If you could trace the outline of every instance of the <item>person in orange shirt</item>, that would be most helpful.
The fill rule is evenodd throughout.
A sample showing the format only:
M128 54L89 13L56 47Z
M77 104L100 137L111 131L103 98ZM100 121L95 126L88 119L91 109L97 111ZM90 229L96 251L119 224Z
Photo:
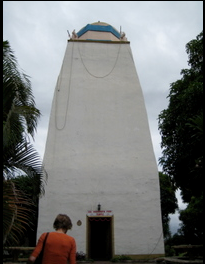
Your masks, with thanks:
M70 218L65 214L58 214L53 224L54 229L57 231L53 232L49 232L47 239L45 244L43 257L42 264L67 264L69 260L69 264L76 264L76 243L74 238L66 234L68 230L72 228L72 223ZM46 232L42 234L41 235L35 248L31 254L28 260L28 264L30 264L34 263L42 248L44 239L45 239L47 233Z

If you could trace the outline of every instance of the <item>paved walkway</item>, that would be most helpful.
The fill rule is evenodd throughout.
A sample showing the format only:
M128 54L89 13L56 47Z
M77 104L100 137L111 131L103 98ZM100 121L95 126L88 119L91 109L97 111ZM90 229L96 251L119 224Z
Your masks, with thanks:
M108 261L100 261L96 260L92 263L95 264L114 264L114 262ZM130 264L139 264L143 263L144 264L148 264L155 263L154 261L146 262L145 263L142 259L142 261L131 262ZM26 264L26 262L3 262L3 264ZM118 262L115 264L127 264L124 262ZM87 264L89 264L88 262Z
M155 260L145 261L141 260L138 260L134 261L125 263L127 262L117 262L116 264L149 264L156 263ZM94 261L93 264L114 264L116 263L109 261Z
M146 262L142 260L140 261L141 260L136 260L136 262L133 262L133 261L130 263L128 264L148 264L157 263L153 260L150 260L148 263L148 261ZM114 264L114 262L108 261L94 261L93 264ZM3 262L3 264L25 264L28 262ZM128 263L122 262L118 262L115 264L126 264ZM89 264L88 262L87 264Z

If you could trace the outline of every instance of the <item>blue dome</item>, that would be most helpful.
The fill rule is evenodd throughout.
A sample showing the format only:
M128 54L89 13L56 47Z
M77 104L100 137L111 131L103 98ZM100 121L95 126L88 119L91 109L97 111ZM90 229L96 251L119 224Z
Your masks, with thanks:
M86 33L88 31L92 31L105 32L109 32L111 33L119 39L120 39L120 34L115 28L108 24L100 22L96 23L90 24L88 24L79 31L77 32L77 36L79 37Z

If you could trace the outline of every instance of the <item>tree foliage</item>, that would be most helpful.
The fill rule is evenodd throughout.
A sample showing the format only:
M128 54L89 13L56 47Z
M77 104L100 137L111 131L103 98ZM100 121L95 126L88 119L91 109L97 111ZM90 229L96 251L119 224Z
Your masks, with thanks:
M36 234L38 219L38 209L39 187L39 181L38 177L32 178L26 175L21 175L23 176L19 176L12 180L19 192L23 193L25 198L26 195L28 201L30 201L30 203L26 204L21 204L21 208L22 207L30 213L29 217L31 225L30 223L29 227L27 224L23 224L24 235L21 239L19 243L23 245L34 246L36 245Z
M203 30L195 39L186 44L186 51L188 55L188 64L190 68L181 70L182 78L171 84L169 96L169 103L168 108L162 111L159 116L159 128L161 135L162 156L160 160L163 170L170 178L175 189L180 189L183 201L188 204L186 210L181 210L179 218L182 222L179 233L187 243L202 243L203 233L203 229L202 225L203 221L203 137Z
M190 41L186 46L186 51L188 54L188 61L189 69L183 69L181 72L182 78L171 84L169 96L169 103L168 108L162 111L159 115L159 128L161 136L162 157L160 159L160 163L162 166L164 172L169 175L176 188L180 189L184 202L190 202L192 196L200 196L203 191L203 175L202 171L203 157L203 143L202 139L203 131L203 30L195 39Z
M36 107L34 97L32 93L31 83L28 76L21 71L8 41L3 41L3 244L18 242L19 235L23 233L24 225L29 223L29 216L31 213L27 207L33 202L24 193L17 188L13 179L19 175L27 175L38 187L38 194L43 194L44 188L45 171L43 171L42 163L39 155L30 142L29 137L33 138L37 127L37 123L40 116L40 112Z
M190 202L185 210L181 210L179 218L182 222L180 229L178 230L180 234L182 234L187 244L203 244L203 231L204 227L203 210L203 196L199 197L192 197Z
M170 219L169 214L174 214L175 212L178 207L177 199L175 193L172 182L171 182L169 177L161 172L159 172L160 186L160 192L161 204L162 218L164 237L166 239L168 239L171 235L169 227L169 223Z

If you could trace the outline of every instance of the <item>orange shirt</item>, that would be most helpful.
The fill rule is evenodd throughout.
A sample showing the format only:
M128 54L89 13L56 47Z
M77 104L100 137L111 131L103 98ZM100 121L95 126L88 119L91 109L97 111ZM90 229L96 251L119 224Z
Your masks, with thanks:
M67 264L68 259L70 264L76 264L76 243L74 238L66 234L62 233L54 232L50 232L48 235L44 249L43 264ZM44 239L45 239L46 233L43 233L40 237L36 246L36 247L32 253L31 256L37 257L40 252L41 251Z

